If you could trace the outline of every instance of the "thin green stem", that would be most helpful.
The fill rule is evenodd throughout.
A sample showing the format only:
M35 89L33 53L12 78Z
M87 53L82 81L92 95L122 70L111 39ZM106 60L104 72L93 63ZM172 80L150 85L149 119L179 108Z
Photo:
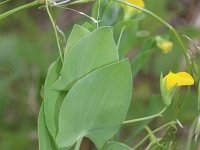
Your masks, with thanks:
M145 150L149 150L154 143L150 142L149 144L145 149Z
M98 5L97 18L96 20L99 20L100 12L101 3L100 0L98 0ZM99 26L99 22L96 23L98 29Z
M10 1L11 0L6 0L2 2L0 2L0 5L4 4Z
M151 142L151 143L155 143L157 138L156 137L152 132L152 130L147 126L145 126L145 130L147 131L150 136L149 138Z
M168 126L171 125L176 124L176 122L172 121L170 122L169 122L152 131L151 134L149 134L142 139L133 149L135 149L139 147L141 145L153 134Z
M124 26L121 31L118 41L117 46L118 51L119 49L119 48L122 36L124 31L126 27L127 26Z
M50 19L51 23L53 27L56 38L56 40L59 52L60 58L63 65L63 61L64 62L61 48L58 35L57 27L51 14L48 4L48 0L46 0L46 7L48 15Z
M151 119L157 117L159 117L166 111L167 107L164 107L160 112L154 115L149 116L141 118L130 120L125 121L124 120L123 125L128 124L129 124L137 122Z
M0 20L1 20L13 14L22 10L24 10L32 7L37 6L41 3L39 2L41 1L37 0L35 1L34 1L30 3L23 5L13 9L2 14L0 14Z
M187 50L180 37L174 27L172 26L164 20L158 16L154 13L146 9L139 6L125 1L119 0L112 0L119 3L124 4L137 9L142 11L146 13L147 14L148 14L156 19L163 24L168 28L169 28L176 38L181 47L186 61L187 67L189 72L191 72L191 69L188 56L187 54Z
M81 142L82 142L82 138L80 138L77 142L75 146L75 149L73 150L80 150Z
M187 136L186 150L190 150L191 149L192 141L194 135L194 131L196 126L196 124L198 120L198 118L195 118L195 119L192 124L189 130L188 137Z
M68 10L73 11L80 14L81 15L82 15L88 18L95 23L98 23L98 20L94 19L96 18L91 17L88 15L80 11L74 9L61 6L58 6L56 7L60 8Z

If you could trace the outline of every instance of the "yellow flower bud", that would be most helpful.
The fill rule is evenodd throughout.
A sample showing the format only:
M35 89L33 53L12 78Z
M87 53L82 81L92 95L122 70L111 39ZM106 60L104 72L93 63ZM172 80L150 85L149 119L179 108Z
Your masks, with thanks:
M156 38L157 46L161 49L164 54L166 54L170 52L171 52L171 51L173 47L173 43L159 36L157 37Z

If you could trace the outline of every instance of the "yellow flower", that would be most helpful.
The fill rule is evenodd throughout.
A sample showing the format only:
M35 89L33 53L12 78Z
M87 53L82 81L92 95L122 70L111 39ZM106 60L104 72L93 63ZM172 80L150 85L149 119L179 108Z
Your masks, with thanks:
M193 85L194 84L194 80L192 76L189 74L185 72L181 72L175 73L169 72L168 76L167 74L163 79L163 76L161 72L160 81L160 88L163 101L165 105L166 106L168 107L171 103L174 96L179 86Z
M160 48L164 54L168 54L167 53L171 52L171 51L173 47L173 43L168 40L163 38L159 36L157 36L156 39L157 44L158 48Z
M145 4L143 0L127 0L127 2L137 5L141 7L144 7L145 5Z
M192 76L189 74L185 72L179 72L175 74L171 72L169 74L164 77L166 85L166 86L168 90L171 89L176 86L181 86L192 85L194 84L194 80Z
M165 41L157 45L162 51L164 54L168 54L167 53L171 52L171 51L173 47L173 43L169 41Z
M135 13L139 12L141 12L132 7L126 5L122 5L124 9L124 14L125 12L124 17L125 21L126 20L131 18ZM145 7L145 4L143 0L126 0L126 2L130 2L128 3L134 4L141 7Z

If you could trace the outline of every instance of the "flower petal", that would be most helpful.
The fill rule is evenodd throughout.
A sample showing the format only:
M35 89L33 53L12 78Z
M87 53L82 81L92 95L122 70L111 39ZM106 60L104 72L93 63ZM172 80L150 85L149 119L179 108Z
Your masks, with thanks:
M174 73L170 72L168 75L166 75L164 79L166 80L166 85L167 89L170 89L174 87L177 83L176 75Z
M144 7L145 5L145 4L143 0L127 0L127 2L137 5L141 7Z
M192 85L194 84L194 80L192 76L189 74L185 72L180 72L175 74L171 72L169 74L164 77L164 78L166 81L166 86L168 90L172 88L176 85L179 86Z
M177 86L192 85L194 84L194 80L192 76L189 74L185 72L180 72L176 74L176 77L178 82L176 83L178 83Z

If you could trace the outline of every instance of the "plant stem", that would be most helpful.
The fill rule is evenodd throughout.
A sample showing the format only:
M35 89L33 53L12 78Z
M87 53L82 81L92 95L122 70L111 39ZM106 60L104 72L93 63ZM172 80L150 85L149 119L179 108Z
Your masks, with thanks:
M126 27L125 25L122 29L120 34L119 37L117 45L117 49L119 50L119 48L122 36L124 31Z
M156 19L166 26L168 28L169 28L176 38L181 47L185 58L188 71L191 72L191 69L188 56L187 54L187 50L182 41L180 37L174 27L172 26L164 20L158 16L154 13L146 9L139 6L125 1L119 0L112 0L119 3L124 4L137 9L142 11L146 13L147 14L148 14Z
M1 20L19 11L23 10L36 6L40 4L40 2L41 1L37 0L35 1L34 1L30 3L23 5L13 9L2 14L0 14L0 20Z
M0 5L4 4L10 1L11 0L6 0L2 2L0 2Z
M191 149L192 141L194 134L195 129L197 121L198 121L198 117L197 119L196 117L192 124L189 130L188 137L187 136L186 150L190 150Z
M145 130L147 131L150 136L149 138L152 143L155 143L156 141L156 136L153 134L151 129L147 126L145 126Z
M81 142L82 142L82 138L80 138L77 142L74 150L80 150Z
M165 111L167 108L168 107L164 107L160 112L154 115L149 116L141 118L130 120L125 121L123 122L124 126L125 124L129 124L137 122L151 119L157 117L161 116Z
M176 124L176 122L172 121L170 122L169 122L156 129L151 132L151 134L149 134L142 139L133 149L136 149L137 148L142 144L153 134L168 126L174 124Z
M63 61L64 62L61 48L58 35L57 27L54 21L50 11L49 8L48 4L48 0L46 0L46 7L48 15L50 19L51 23L53 27L56 38L56 40L59 52L60 58L63 65Z

